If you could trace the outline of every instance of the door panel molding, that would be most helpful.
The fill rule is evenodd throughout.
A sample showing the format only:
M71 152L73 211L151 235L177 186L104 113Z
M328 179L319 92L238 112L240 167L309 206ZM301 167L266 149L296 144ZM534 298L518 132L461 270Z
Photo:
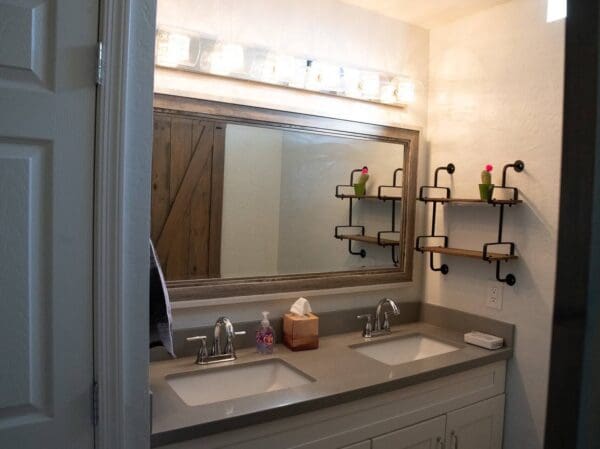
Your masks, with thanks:
M6 429L26 423L32 423L49 419L53 414L52 396L54 379L50 356L52 352L52 295L49 275L52 265L52 249L45 235L51 223L51 178L50 165L52 146L50 141L2 137L0 141L0 188L3 198L0 208L0 217L7 218L0 221L0 249L3 259L10 261L0 271L0 282L3 298L0 302L0 327L6 336L15 336L9 343L9 350L0 360L0 370L2 377L0 384L0 429Z
M12 45L6 45L0 46L0 86L28 88L54 90L55 49L54 42L54 35L51 31L56 9L56 0L24 0L19 4L0 2L0 16L2 20L2 26L0 26L0 42L11 42Z

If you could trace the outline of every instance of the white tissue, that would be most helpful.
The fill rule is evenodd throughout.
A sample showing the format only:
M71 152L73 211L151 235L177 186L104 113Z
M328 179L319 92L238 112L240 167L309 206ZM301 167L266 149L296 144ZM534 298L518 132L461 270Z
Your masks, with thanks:
M291 306L290 311L291 312L297 315L306 315L312 312L312 310L310 304L306 298L301 297Z

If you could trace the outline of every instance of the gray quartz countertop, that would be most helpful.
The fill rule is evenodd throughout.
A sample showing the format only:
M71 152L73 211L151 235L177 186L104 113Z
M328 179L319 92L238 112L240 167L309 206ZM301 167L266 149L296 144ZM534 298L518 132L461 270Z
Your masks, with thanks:
M203 436L232 429L311 411L330 406L401 388L512 357L512 346L492 351L465 344L461 332L436 326L423 322L393 326L391 335L369 339L363 338L359 332L348 333L321 338L319 348L315 350L293 352L282 345L276 345L273 355L258 355L253 348L238 350L238 360L207 366L196 366L193 357L150 363L150 383L153 394L152 447ZM313 382L296 387L198 406L188 406L168 384L166 378L176 374L221 369L225 366L234 366L273 358L278 358L314 379ZM359 353L350 347L368 341L375 343L417 333L457 346L458 350L394 366L389 366Z

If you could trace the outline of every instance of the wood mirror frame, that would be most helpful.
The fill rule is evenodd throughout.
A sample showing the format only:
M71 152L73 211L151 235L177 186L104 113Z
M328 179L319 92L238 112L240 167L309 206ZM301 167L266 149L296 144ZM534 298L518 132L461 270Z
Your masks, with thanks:
M161 94L154 94L154 109L156 113L168 113L223 122L313 133L402 144L404 148L403 190L399 258L399 263L397 267L283 275L234 278L207 278L167 282L171 301L207 299L338 288L412 281L413 264L417 168L419 141L419 131L407 129L297 113Z

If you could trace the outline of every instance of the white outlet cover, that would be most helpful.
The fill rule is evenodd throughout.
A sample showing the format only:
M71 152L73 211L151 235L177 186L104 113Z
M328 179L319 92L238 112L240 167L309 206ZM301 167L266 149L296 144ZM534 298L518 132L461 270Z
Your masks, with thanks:
M498 310L502 310L503 300L503 286L496 283L489 285L487 293L486 304L487 307L492 308Z

